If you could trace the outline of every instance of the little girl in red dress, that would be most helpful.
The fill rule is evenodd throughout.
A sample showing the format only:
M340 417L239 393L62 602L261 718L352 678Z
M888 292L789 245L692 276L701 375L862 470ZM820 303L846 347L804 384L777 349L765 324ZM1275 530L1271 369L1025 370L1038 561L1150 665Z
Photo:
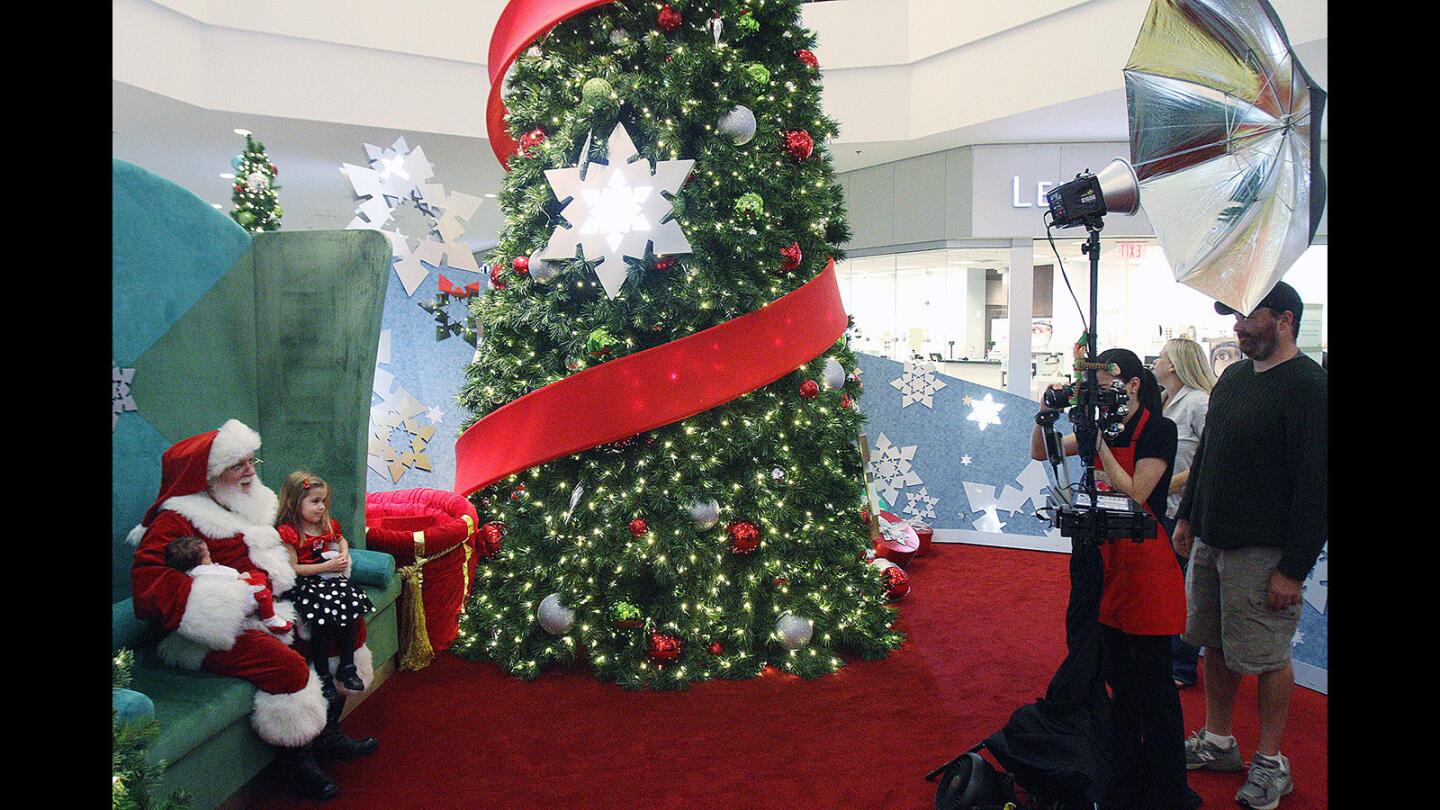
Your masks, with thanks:
M327 699L334 699L336 680L352 691L359 692L365 688L354 664L355 635L360 622L374 607L363 590L351 583L347 575L350 568L349 549L338 522L330 514L331 490L325 481L312 473L297 470L287 478L280 491L277 530L289 551L292 564L298 576L292 592L297 615L310 632L310 658ZM332 679L328 657L332 640L339 655L339 664Z

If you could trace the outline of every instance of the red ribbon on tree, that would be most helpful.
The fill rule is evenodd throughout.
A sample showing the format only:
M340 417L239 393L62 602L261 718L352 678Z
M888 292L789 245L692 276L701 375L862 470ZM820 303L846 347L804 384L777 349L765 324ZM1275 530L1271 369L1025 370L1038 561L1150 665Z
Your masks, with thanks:
M773 382L823 353L843 335L847 322L832 258L821 273L798 289L753 312L666 344L612 360L545 386L500 407L467 429L456 443L456 492L465 495L524 469L694 416Z
M503 10L492 34L487 61L491 87L487 105L486 121L488 137L497 158L508 172L508 159L516 152L519 145L509 134L505 122L507 110L501 97L504 76L513 62L529 44L550 30L556 24L587 9L613 2L613 0L511 0Z

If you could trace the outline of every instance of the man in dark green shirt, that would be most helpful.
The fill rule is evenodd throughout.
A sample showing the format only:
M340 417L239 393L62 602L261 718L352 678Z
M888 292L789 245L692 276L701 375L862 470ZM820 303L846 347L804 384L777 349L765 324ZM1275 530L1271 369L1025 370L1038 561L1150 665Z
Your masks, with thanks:
M1239 772L1243 762L1231 730L1232 709L1241 676L1259 676L1260 741L1247 780L1236 796L1237 802L1258 810L1273 808L1294 788L1288 761L1279 751L1294 680L1290 658L1291 642L1300 618L1302 585L1327 539L1327 373L1296 346L1303 305L1295 289L1280 281L1248 317L1217 301L1216 312L1235 315L1234 331L1246 359L1227 368L1211 394L1209 413L1177 518L1173 540L1177 553L1189 557L1186 642L1205 647L1206 727L1187 740L1187 767Z

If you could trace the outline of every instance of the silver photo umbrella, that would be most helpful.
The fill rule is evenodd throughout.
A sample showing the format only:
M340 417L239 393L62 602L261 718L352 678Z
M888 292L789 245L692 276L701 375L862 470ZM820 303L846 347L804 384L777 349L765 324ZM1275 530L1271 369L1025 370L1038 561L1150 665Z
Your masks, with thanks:
M1325 204L1325 179L1319 165L1320 126L1326 95L1295 58L1277 14L1266 0L1152 0L1125 70L1132 162L1140 183L1142 204L1177 280L1240 311L1250 313L1310 244Z

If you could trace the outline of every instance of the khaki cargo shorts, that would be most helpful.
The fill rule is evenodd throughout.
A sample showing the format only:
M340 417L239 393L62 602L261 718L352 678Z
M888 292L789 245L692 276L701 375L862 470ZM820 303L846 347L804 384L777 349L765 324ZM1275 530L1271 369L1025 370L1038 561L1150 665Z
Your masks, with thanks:
M1215 549L1198 540L1193 545L1186 576L1187 620L1183 639L1191 645L1222 648L1226 666L1236 673L1257 674L1281 669L1291 658L1291 643L1301 616L1303 601L1278 612L1267 607L1269 580L1285 551L1280 547L1256 546L1234 549Z

